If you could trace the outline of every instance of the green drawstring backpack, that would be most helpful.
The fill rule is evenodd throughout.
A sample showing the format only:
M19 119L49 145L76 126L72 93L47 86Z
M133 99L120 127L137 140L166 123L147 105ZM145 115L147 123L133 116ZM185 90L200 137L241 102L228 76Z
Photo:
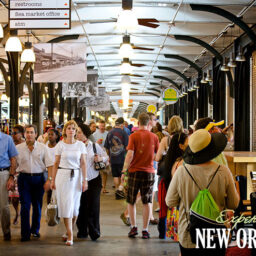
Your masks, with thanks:
M219 223L215 220L220 216L220 212L219 208L211 194L209 190L208 189L217 173L220 167L219 165L217 169L206 188L202 190L196 182L195 180L184 164L184 166L187 172L191 178L198 188L199 192L197 196L193 202L190 209L190 221L188 224L188 226L192 242L192 243L196 243L196 229L199 229L202 234L202 229L213 228L213 229L220 228L218 229L225 228L226 228L224 224L220 223ZM218 242L217 238L215 242ZM207 237L204 238L207 240Z

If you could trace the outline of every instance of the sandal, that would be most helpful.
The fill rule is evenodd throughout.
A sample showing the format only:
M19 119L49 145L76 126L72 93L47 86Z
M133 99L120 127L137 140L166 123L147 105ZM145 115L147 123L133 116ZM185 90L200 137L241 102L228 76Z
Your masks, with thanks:
M104 189L102 193L107 194L105 193L109 193L109 191L105 190Z
M67 246L72 246L73 245L73 241L71 240L67 240L66 243Z
M65 242L66 242L68 238L67 234L63 234L62 236L62 240Z

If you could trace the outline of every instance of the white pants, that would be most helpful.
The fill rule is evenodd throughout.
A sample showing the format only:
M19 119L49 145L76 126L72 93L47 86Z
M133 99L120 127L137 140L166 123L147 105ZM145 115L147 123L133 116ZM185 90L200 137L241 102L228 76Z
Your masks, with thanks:
M79 212L80 203L80 199L82 191L82 184L81 179L80 170L74 170L74 176L75 177L71 178L71 170L69 169L58 169L56 177L56 196L58 208L58 216L61 218L72 218L78 216Z

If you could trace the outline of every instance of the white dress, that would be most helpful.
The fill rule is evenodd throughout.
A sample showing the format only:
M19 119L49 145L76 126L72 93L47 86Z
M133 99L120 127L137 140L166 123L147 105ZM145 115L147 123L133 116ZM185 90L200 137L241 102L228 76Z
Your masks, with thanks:
M64 143L63 141L60 141L55 148L55 155L60 155L60 162L56 177L56 196L58 208L58 216L64 218L72 218L78 216L80 204L80 199L82 191L82 176L80 168L80 162L81 154L86 154L86 149L84 143L77 141L75 143L71 144ZM75 176L71 177L71 170L74 170L74 175Z

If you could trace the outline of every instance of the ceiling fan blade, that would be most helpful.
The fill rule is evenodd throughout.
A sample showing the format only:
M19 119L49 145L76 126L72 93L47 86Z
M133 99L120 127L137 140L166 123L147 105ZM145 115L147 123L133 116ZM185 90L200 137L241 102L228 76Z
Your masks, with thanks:
M149 48L141 47L133 46L133 49L136 50L141 50L152 51L155 49L153 48Z
M115 92L122 91L122 89L112 89L112 92ZM131 90L134 90L138 91L140 89L135 88L131 88Z
M93 24L106 23L110 23L117 22L117 19L115 18L110 18L112 19L98 20L94 20L88 21L89 24Z
M131 64L131 66L140 67L147 66L144 64Z
M144 77L144 76L136 74L128 74L129 76L138 77Z
M115 64L111 65L100 65L100 67L111 67L120 66L120 64Z
M159 21L155 19L145 19L141 18L139 19L138 20L138 24L143 26L152 27L150 28L155 28L159 27L159 24L155 24L155 23L159 23Z

